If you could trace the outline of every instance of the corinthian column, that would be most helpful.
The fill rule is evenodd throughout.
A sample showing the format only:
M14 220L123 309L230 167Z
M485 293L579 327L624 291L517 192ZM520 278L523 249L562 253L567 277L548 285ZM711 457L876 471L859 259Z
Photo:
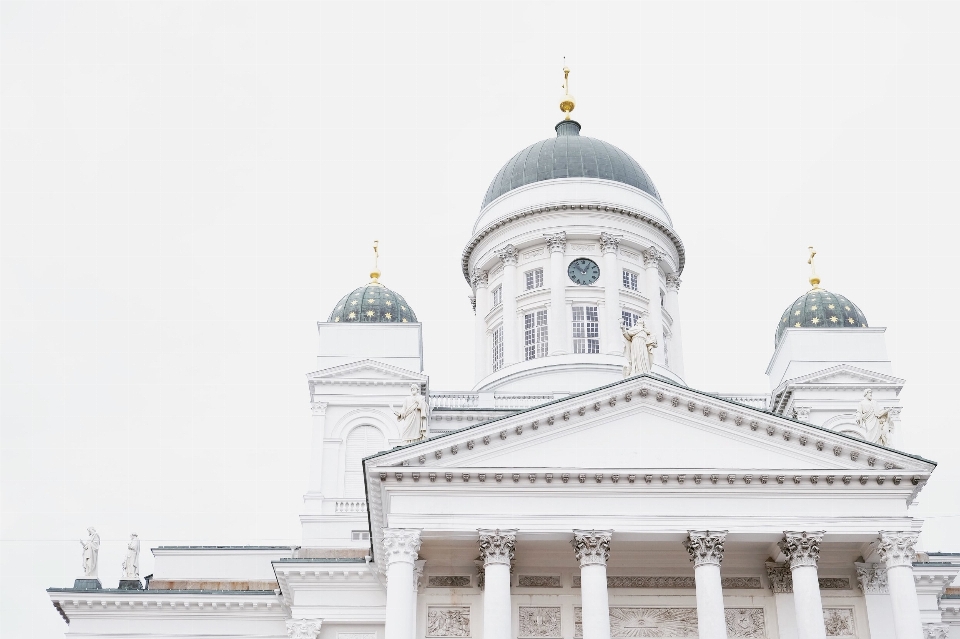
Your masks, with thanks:
M606 568L612 534L611 530L596 531L592 530L573 530L574 538L571 542L576 556L580 563L581 575L581 597L583 637L590 639L610 639L611 634L610 629Z
M472 276L472 282L475 292L476 307L475 312L475 381L479 382L487 373L491 367L492 354L488 345L486 317L489 312L491 302L488 287L488 275L487 271L475 269Z
M504 367L519 362L518 324L517 317L516 290L517 284L516 267L518 260L518 251L513 245L509 244L497 253L503 264L502 289L502 314L504 341Z
M780 550L786 555L790 565L793 587L794 604L797 623L797 639L825 639L826 635L819 586L817 567L820 544L824 536L824 531L806 532L785 531L783 539L779 543Z
M605 334L609 337L605 340L608 347L604 350L609 354L615 354L619 355L623 353L623 342L619 325L620 321L619 292L622 282L622 271L619 265L618 254L618 249L621 237L603 232L600 236L601 250L603 254L604 266L604 296L607 320L601 334L602 341Z
M723 554L726 531L689 531L684 544L695 566L695 578L699 639L726 639L726 626L720 570Z
M889 590L888 590L886 569L883 565L876 563L855 563L859 587L863 594L866 605L866 611L871 639L895 639L895 626L890 606Z
M548 330L548 343L550 355L560 354L566 352L566 337L565 298L566 274L564 265L565 239L565 232L561 232L545 236L547 247L550 254L550 312Z
M386 565L387 589L385 639L413 639L415 622L414 571L421 542L419 529L398 529L384 528L382 542Z
M479 546L484 572L483 615L483 627L484 639L508 639L512 638L511 625L511 609L510 573L511 563L514 556L517 530L479 529Z
M672 336L670 346L670 369L683 379L684 372L681 328L678 295L679 288L681 281L678 276L669 273L666 278L665 308L673 319L673 323L671 327Z
M887 584L893 616L896 639L922 639L923 635L917 594L913 572L913 562L916 556L915 547L919 533L902 531L898 532L881 531L879 540L876 545L877 551L886 567Z
M659 346L653 350L654 364L664 365L664 343L662 308L660 293L659 262L662 254L655 246L651 246L642 252L644 261L645 273L645 281L644 292L649 299L649 327Z

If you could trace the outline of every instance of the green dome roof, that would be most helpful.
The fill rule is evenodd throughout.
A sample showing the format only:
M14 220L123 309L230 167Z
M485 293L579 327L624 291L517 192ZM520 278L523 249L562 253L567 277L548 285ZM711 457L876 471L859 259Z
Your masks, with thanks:
M348 322L401 323L418 322L416 316L412 309L403 297L379 283L370 283L353 291L342 298L335 307L328 318L328 322Z
M775 337L775 344L779 344L786 328L859 328L868 326L866 318L858 307L846 297L818 288L812 290L801 296L783 312Z

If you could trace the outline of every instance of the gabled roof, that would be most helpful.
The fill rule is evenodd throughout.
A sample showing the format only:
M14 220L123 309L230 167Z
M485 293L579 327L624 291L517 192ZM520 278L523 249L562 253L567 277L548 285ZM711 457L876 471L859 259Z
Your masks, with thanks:
M366 359L313 372L306 374L310 385L345 383L394 384L417 382L424 383L428 380L426 375L370 359Z

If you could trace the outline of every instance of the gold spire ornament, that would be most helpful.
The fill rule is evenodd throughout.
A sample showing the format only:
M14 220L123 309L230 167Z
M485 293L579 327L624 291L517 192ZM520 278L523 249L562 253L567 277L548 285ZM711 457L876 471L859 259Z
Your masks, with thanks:
M815 268L814 259L816 255L816 252L812 246L809 247L810 255L808 259L808 263L811 267L811 273L809 278L809 282L812 286L812 290L820 290L819 284L821 280L817 274Z
M370 274L371 278L370 284L381 285L379 279L381 272L378 268L378 260L379 256L378 247L378 240L375 240L373 244L373 248L375 256L375 261L374 268Z
M564 65L563 71L564 73L564 85L563 83L564 94L560 100L560 110L566 114L564 120L571 120L570 114L575 108L575 97L569 93L569 79L570 69Z

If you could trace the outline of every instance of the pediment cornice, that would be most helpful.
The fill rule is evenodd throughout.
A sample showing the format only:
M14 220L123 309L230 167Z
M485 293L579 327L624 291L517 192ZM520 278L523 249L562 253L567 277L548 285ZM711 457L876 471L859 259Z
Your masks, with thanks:
M892 376L864 369L847 364L842 364L785 381L774 391L774 395L778 394L788 387L798 388L799 387L820 390L847 390L851 388L892 388L899 392L905 384L905 380Z
M426 383L428 379L426 375L374 360L366 359L317 371L307 374L308 381L311 387L318 385L332 384L363 385L397 385L413 383Z

